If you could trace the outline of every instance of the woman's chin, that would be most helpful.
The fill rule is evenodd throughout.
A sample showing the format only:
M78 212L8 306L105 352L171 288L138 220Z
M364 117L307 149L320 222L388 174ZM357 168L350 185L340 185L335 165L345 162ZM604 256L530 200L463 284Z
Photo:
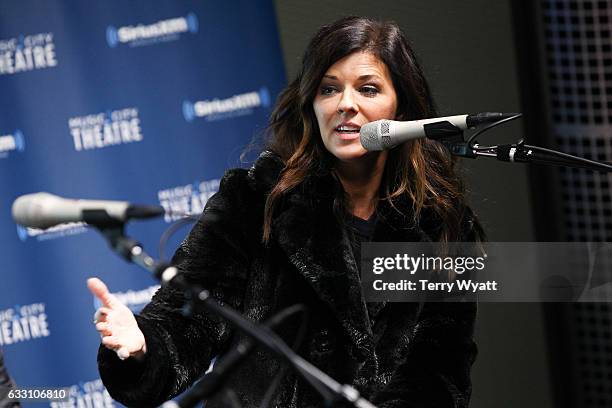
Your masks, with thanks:
M381 152L372 152L365 150L363 147L359 146L349 149L339 149L333 152L334 156L340 161L351 162L358 161L364 159L371 159L376 156Z
M365 156L369 152L360 145L347 146L343 146L336 149L331 153L339 160L344 161L350 161L357 160Z

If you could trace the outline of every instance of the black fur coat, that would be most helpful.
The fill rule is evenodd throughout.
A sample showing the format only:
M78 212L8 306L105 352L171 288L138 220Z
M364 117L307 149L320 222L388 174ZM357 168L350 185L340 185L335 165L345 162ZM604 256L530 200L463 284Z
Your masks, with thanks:
M309 321L299 354L340 382L355 385L362 394L380 407L467 407L471 390L470 369L476 355L473 333L476 308L474 303L366 303L363 298L356 263L344 228L334 215L333 199L341 186L330 174L313 175L300 190L289 195L273 220L271 243L266 247L260 243L265 196L277 180L283 164L276 156L264 153L251 170L235 169L225 173L218 193L210 199L202 216L175 255L174 261L189 279L209 289L217 298L255 320L261 320L292 304L301 303L309 308ZM128 406L141 407L155 406L183 391L207 369L212 357L223 353L240 338L226 321L203 312L189 318L182 316L182 294L170 288L162 288L136 319L146 338L148 352L144 361L120 361L113 352L101 346L98 358L101 377L112 397ZM229 384L245 407L256 407L282 366L266 352L257 350L233 376ZM435 239L438 222L425 216L418 226L388 206L381 205L373 241L427 241ZM280 408L322 406L320 397L289 369L282 376L272 406ZM299 319L294 318L276 331L291 345L299 326ZM463 221L464 241L477 238L478 226L468 214ZM207 408L225 406L220 396L207 404ZM410 205L398 202L406 214L410 214Z
M10 401L8 395L10 390L15 388L15 384L6 369L4 362L2 351L0 349L0 407L5 408L21 408L20 402Z

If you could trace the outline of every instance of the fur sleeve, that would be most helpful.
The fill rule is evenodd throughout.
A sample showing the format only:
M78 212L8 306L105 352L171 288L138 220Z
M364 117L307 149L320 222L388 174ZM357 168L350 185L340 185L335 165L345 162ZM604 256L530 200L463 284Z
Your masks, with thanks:
M145 336L147 344L147 353L143 362L128 360L120 361L113 352L101 346L98 358L101 377L112 397L127 406L156 406L183 391L206 371L213 356L220 353L227 347L232 336L232 329L227 322L204 311L198 311L188 317L183 314L184 294L170 287L164 287L159 290L137 318L138 323ZM173 257L173 262L188 280L208 289L219 301L238 310L242 307L245 283L248 278L249 251L247 238L249 226L252 222L253 192L248 185L246 170L238 169L228 171L221 182L219 192L210 198L199 220Z
M15 383L9 375L5 367L3 359L2 351L0 349L0 407L11 408L18 408L22 405L18 402L9 401L8 394L11 389L15 388Z

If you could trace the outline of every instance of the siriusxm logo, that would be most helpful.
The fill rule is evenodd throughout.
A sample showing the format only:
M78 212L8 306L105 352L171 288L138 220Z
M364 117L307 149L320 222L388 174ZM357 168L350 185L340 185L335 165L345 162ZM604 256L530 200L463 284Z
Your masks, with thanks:
M27 36L21 35L10 39L0 40L0 75L7 75L39 69L54 67L58 65L55 52L55 45L53 39L53 32L28 35Z
M125 26L118 28L109 25L106 30L106 38L108 46L112 48L116 47L120 44L127 44L132 47L170 41L178 39L182 33L189 32L193 34L198 33L199 25L197 15L193 13L189 13L185 17L181 17L162 20L152 24L147 25L139 24L135 26Z
M59 238L67 236L80 234L86 232L88 229L86 224L82 222L76 223L67 223L58 225L44 230L36 228L24 227L20 225L17 225L17 234L20 240L24 242L29 238L34 238L38 241L42 241Z
M137 313L148 303L160 287L159 285L155 285L139 290L129 290L125 292L114 292L113 295L123 304L129 308L132 312ZM94 309L102 308L102 302L94 295L93 300Z
M0 136L0 158L8 157L9 153L13 151L23 152L25 149L25 139L22 132L20 130L16 130L13 134L3 135Z
M271 104L271 98L269 90L265 87L261 87L258 91L254 91L231 96L231 97L224 99L215 98L210 100L204 100L193 103L187 100L183 101L182 108L183 116L187 122L191 122L196 118L204 118L208 121L212 121L251 114L255 108L262 107L268 108Z
M217 192L220 184L220 179L212 179L204 181L195 181L194 183L162 190L158 191L158 197L160 205L164 208L166 212L164 216L166 222L171 222L180 219L187 215L197 215L202 212L207 201L213 194Z
M76 151L99 149L117 145L143 141L138 110L135 106L123 109L70 118L68 124L74 145Z

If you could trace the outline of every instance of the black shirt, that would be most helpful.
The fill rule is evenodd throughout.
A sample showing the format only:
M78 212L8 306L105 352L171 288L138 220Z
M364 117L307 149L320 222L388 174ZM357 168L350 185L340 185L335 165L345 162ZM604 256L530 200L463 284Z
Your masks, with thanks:
M372 240L374 231L378 217L376 212L374 212L369 219L365 220L350 214L347 223L350 241L353 254L359 274L361 275L361 246L363 242L369 242ZM367 302L366 304L370 321L372 325L375 323L375 319L379 312L386 303L387 302Z

